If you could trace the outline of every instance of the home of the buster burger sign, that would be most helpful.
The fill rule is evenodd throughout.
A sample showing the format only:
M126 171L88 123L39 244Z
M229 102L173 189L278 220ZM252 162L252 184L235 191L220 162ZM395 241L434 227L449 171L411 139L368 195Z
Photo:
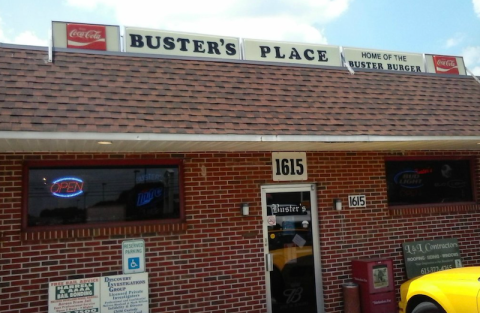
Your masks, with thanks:
M304 43L281 42L252 39L242 39L233 37L208 35L149 29L133 27L124 27L124 51L128 53L183 57L190 58L204 58L230 60L241 60L257 62L272 62L314 66L347 67L353 72L357 69L403 72L417 72L454 75L466 75L465 65L462 57L422 54L366 49ZM108 51L120 51L120 34L118 26L59 22L52 22L54 47L60 48Z

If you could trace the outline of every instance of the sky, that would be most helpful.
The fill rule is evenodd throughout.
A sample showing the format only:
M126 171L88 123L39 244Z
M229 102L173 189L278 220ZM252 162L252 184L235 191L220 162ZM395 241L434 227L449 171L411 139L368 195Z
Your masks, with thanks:
M402 52L463 56L467 68L476 75L480 75L480 0L207 0L0 0L0 42L26 45L47 46L51 31L51 22L56 21L116 25L123 27L128 26L211 35L227 36L248 39L259 39L302 43L319 44Z

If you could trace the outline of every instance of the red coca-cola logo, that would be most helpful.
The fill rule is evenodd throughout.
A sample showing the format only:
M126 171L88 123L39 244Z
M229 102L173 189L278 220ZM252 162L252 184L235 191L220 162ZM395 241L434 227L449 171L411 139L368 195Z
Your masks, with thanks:
M459 75L459 71L457 62L455 57L447 56L433 56L433 59L436 73L443 74L455 74Z
M70 48L80 49L99 50L106 51L106 27L99 25L75 24L67 24L67 47Z
M86 30L78 29L74 29L69 33L69 37L71 38L75 38L75 37L83 39L89 39L98 40L102 39L102 35L100 31L90 30L84 31Z

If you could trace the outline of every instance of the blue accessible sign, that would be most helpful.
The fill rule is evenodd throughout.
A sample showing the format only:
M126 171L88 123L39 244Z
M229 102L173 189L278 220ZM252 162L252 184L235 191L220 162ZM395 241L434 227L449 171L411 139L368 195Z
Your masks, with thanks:
M130 240L122 242L122 263L123 273L125 274L140 273L145 272L145 242L141 238L136 240Z
M135 270L140 268L140 258L138 257L134 257L132 258L128 258L128 269L131 270Z

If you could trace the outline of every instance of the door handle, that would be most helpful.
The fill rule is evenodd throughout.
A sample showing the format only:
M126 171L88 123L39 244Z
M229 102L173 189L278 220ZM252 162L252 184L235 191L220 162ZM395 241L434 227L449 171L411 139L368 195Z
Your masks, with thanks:
M270 272L273 271L273 255L271 254L267 254L265 255L266 271Z

